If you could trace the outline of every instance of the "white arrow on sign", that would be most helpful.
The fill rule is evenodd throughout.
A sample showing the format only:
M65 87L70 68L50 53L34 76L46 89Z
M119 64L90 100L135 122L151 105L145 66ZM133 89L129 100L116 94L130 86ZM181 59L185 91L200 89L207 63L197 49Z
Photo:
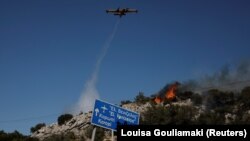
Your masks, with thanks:
M95 110L95 116L97 116L99 112L99 109L97 107Z

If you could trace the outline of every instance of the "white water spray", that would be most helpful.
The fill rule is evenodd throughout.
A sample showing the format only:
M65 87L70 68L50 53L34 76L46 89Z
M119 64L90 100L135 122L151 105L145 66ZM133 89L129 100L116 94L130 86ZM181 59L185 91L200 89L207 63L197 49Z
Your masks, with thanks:
M102 50L100 56L99 56L95 65L95 67L89 80L86 81L83 91L77 104L77 106L75 110L75 113L79 113L80 111L84 112L84 113L89 111L92 110L94 105L95 99L99 98L99 94L97 89L96 86L98 80L98 76L100 69L101 64L103 60L106 55L108 50L110 47L115 35L119 25L120 19L118 19L110 35L104 44L104 45L102 48Z

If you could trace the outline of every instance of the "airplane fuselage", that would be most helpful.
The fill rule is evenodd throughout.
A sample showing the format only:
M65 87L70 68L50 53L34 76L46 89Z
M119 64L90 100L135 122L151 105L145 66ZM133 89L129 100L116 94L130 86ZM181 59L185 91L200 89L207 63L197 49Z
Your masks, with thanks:
M139 10L126 8L122 9L119 8L115 10L110 10L110 9L105 11L108 13L113 13L113 14L121 17L125 15L127 14L125 13L137 13L138 11Z

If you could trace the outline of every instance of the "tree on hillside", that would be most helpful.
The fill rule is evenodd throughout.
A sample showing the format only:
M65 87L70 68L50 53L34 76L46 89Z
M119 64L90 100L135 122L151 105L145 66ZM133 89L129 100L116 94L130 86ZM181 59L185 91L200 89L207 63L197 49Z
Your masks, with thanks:
M249 106L246 108L249 108L250 106L250 86L246 87L245 87L241 92L239 96L239 102L242 102L245 106Z
M193 92L189 91L183 91L185 92L181 92L177 93L178 98L181 100L185 100L190 98L195 94Z
M43 127L47 125L44 123L38 123L35 127L31 127L30 131L32 132L30 133L34 133Z
M58 125L62 125L73 118L73 115L69 114L65 114L60 116L59 115L57 122L58 120Z
M150 98L143 95L145 94L143 92L139 92L139 93L135 98L135 103L140 104L145 104L145 103L150 101Z
M141 114L142 117L140 122L141 124L156 125L162 125L171 124L175 125L184 124L192 124L194 121L194 117L197 113L197 109L191 106L186 106L170 105L166 107L165 106L153 105L151 106L153 107L149 107L146 111Z
M240 94L239 92L239 94L236 107L237 107L236 110L236 114L237 116L233 124L246 124L250 125L250 115L248 111L250 110L250 86L246 86L248 87L243 88L241 92Z
M234 94L230 92L223 92L216 89L213 89L208 91L205 97L205 104L206 104L205 106L209 109L224 108L226 106L233 105L234 101Z
M123 102L122 100L120 106L123 106L121 105L132 103L132 101L128 100L124 100Z
M5 133L4 131L0 131L0 141L40 141L36 138L33 138L23 135L17 131L15 131L11 133Z
M213 111L207 111L203 113L201 113L201 114L197 120L196 119L196 124L203 125L224 125L225 123L225 117L223 113L221 113Z

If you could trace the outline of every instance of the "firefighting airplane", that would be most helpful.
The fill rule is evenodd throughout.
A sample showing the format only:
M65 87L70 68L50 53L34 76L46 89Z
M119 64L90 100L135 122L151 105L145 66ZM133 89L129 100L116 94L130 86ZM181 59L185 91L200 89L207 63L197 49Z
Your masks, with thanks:
M113 14L121 17L125 15L127 14L125 13L136 13L139 11L137 9L123 8L124 9L117 8L116 10L114 9L109 9L105 11L108 13L113 13Z

